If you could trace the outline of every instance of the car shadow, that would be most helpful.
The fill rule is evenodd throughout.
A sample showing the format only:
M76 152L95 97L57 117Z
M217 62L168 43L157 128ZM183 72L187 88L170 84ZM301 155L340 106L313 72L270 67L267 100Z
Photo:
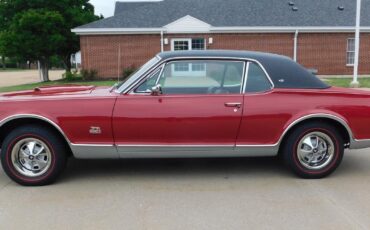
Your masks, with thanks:
M283 178L298 179L284 164L282 160L277 157L257 157L255 158L208 158L178 159L132 159L110 160L82 160L70 158L68 165L62 176L61 181L67 181L99 179L103 180L108 178L127 179L153 179L173 177L182 178L194 177L203 178L222 178L227 179L232 176L238 176L258 178L264 179L274 177ZM334 179L370 175L370 158L368 154L363 154L366 152L347 151L340 166L329 178Z
M289 170L285 168L282 162L275 157L261 158L219 158L197 159L133 159L111 160L80 160L71 158L61 180L67 181L72 180L89 179L101 179L115 177L143 177L148 178L170 177L208 176L222 177L226 179L231 175L250 174L264 176L280 175L284 177L294 177Z

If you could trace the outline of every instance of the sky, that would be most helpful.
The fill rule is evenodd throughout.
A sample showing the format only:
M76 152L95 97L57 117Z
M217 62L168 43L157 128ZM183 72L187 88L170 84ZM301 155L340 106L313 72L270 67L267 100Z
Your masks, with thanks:
M114 11L115 3L117 0L90 0L90 4L91 2L95 7L95 14L99 15L101 14L106 18L112 16L113 16ZM159 1L157 0L118 0L122 2L126 1L130 2L134 2L147 1L145 2L152 1Z

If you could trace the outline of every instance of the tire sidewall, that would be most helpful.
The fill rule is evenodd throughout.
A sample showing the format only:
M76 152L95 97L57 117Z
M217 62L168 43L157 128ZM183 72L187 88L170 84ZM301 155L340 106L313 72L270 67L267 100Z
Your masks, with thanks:
M295 173L304 178L321 178L326 176L330 174L338 167L342 160L344 150L344 146L342 138L338 133L335 128L331 126L324 123L310 123L302 126L293 131L285 144L284 154L286 163L292 168ZM330 137L334 144L334 156L330 163L322 169L316 170L312 170L307 168L301 164L298 158L297 148L299 143L304 136L313 132L322 132Z
M26 126L13 130L5 139L2 146L1 157L1 162L4 170L8 176L16 182L22 185L32 186L33 185L45 185L50 183L54 181L63 167L65 163L65 156L63 148L63 144L57 136L52 132L46 129L34 126ZM44 174L37 177L28 177L18 172L15 168L12 162L12 156L11 158L12 151L16 143L25 138L33 138L38 139L46 144L50 151L51 157L51 163L48 170Z

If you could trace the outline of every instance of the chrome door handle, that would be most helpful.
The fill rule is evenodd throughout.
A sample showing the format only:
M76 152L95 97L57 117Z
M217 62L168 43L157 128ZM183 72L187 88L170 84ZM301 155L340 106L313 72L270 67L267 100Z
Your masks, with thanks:
M225 106L228 107L235 107L239 108L243 105L240 103L225 103Z

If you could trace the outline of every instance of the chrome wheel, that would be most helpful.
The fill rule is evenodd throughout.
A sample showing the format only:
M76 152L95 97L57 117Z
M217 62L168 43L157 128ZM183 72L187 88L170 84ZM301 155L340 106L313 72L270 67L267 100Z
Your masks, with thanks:
M17 142L14 146L11 152L11 157L12 163L15 169L21 174L28 177L37 177L43 175L50 168L52 157L51 152L48 146L42 141L38 139L34 138L26 138Z
M297 156L300 163L306 168L312 170L319 170L325 167L330 164L334 157L335 148L333 140L326 134L321 132L311 132L304 136L299 142L297 149Z

